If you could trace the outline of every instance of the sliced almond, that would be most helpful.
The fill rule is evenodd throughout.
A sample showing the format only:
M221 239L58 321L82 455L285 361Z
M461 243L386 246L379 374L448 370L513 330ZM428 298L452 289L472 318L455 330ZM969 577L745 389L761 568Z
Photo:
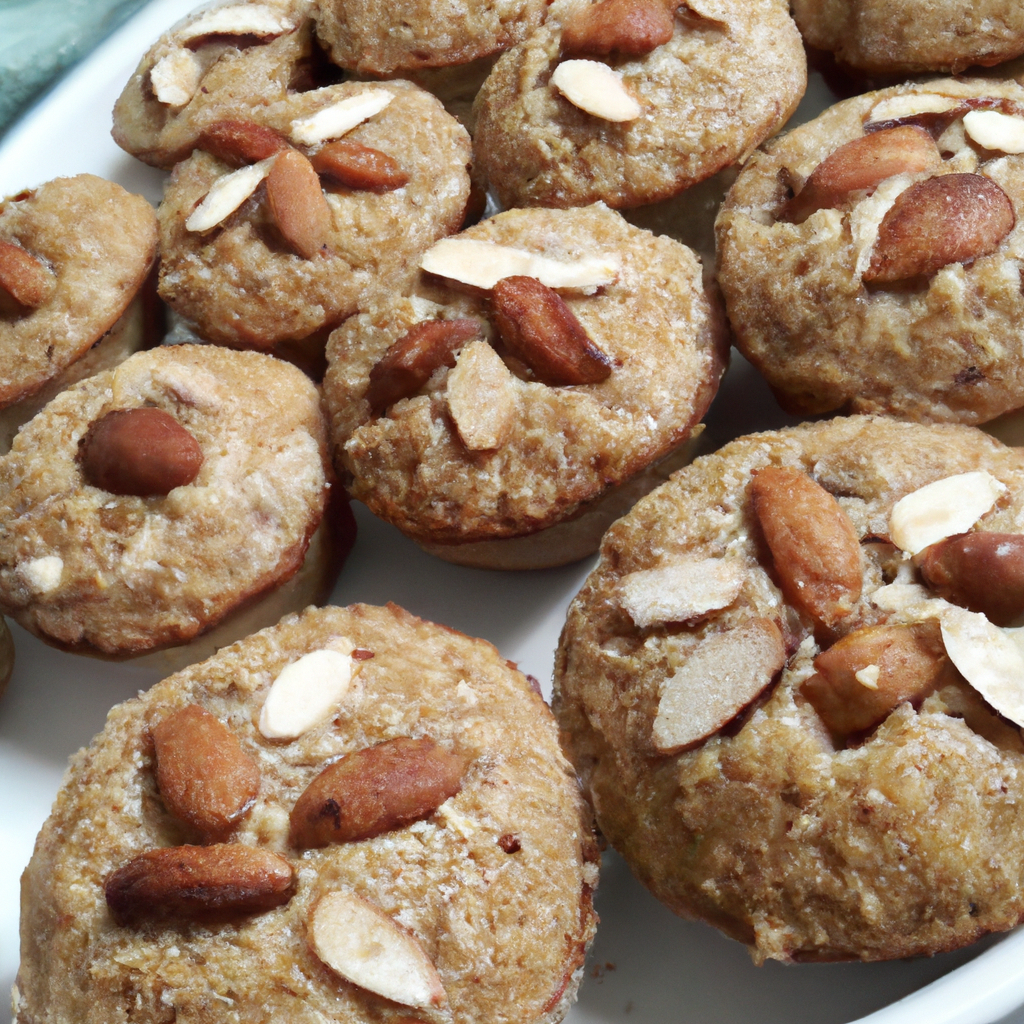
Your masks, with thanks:
M425 271L482 289L492 289L499 280L516 275L535 278L551 288L592 289L613 283L621 272L621 262L617 257L607 256L582 257L571 261L556 260L535 253L482 240L458 237L442 239L424 254L419 265Z
M353 647L349 640L339 639L332 648L318 650L302 656L285 667L276 677L269 690L260 713L258 729L265 738L276 740L293 740L319 725L337 708L348 690L354 670Z
M318 174L328 177L347 187L381 193L401 188L411 180L394 159L381 151L354 141L341 139L327 144L310 157L311 163Z
M768 467L755 472L751 488L753 508L772 554L775 570L788 601L830 628L851 612L861 593L863 578L859 539L851 521L833 496L805 473L790 467Z
M976 143L986 149L1012 154L1024 153L1024 117L1009 115L993 110L974 110L964 114L963 123L966 134Z
M551 76L550 82L573 105L592 115L611 122L622 123L634 120L642 114L642 107L628 89L620 74L602 62L583 59L561 61Z
M662 685L658 710L653 726L653 745L663 753L673 753L696 744L717 732L761 694L786 662L785 645L780 631L771 619L757 617L740 626L707 637L690 653L686 660Z
M141 854L107 878L104 888L107 905L119 926L169 918L203 921L230 918L266 911L287 903L294 890L294 872L289 862L263 848L234 843L209 846L183 846L155 849Z
M932 482L906 495L895 503L890 514L889 529L891 539L900 549L915 555L944 538L964 533L992 508L1007 487L987 471L981 470L946 477Z
M14 312L35 309L42 305L53 292L56 286L56 276L42 261L14 242L0 238L0 296L9 296Z
M709 558L702 559L689 558L676 560L657 568L629 573L619 583L620 602L636 625L641 628L659 624L695 620L731 604L740 593L747 575L742 565L735 559Z
M305 259L328 255L328 238L333 219L330 207L324 195L319 178L307 157L292 148L279 153L274 159L267 177L267 198L272 216L283 236L296 253Z
M310 146L314 146L332 139L337 139L386 108L394 98L394 94L388 90L371 87L320 110L309 117L293 121L291 127L291 138L297 143Z
M905 701L918 703L950 675L949 659L945 655L938 624L935 620L909 625L882 625L856 630L832 645L814 660L816 674L803 683L801 691L833 735L845 736L877 726L897 706Z
M901 192L882 220L870 264L862 276L866 283L888 284L932 273L951 263L969 262L996 251L1016 223L1012 202L1003 189L983 174L955 173L931 178L916 183Z
M672 39L675 23L674 14L665 0L601 0L583 10L564 27L561 39L561 53L566 57L585 56L606 56L614 53L622 56L641 57Z
M251 35L263 38L272 38L290 31L295 24L278 9L264 4L236 4L212 9L208 11L176 32L175 37L180 43L190 43L210 36L225 35Z
M872 192L883 180L898 174L914 174L939 167L943 159L931 135L922 128L905 126L881 131L852 140L830 154L813 171L800 191L788 202L779 215L780 220L801 223L818 209L836 208L843 204L852 192Z
M418 941L377 907L350 890L340 889L326 894L314 905L309 923L309 938L313 951L327 966L355 985L402 1005L423 1008L445 1006L447 998L437 971Z
M611 360L592 340L567 303L553 289L534 278L526 276L514 276L500 279L495 285L491 296L495 322L504 345L528 365L540 382L554 387L598 383L608 378L613 370Z
M463 349L447 380L447 404L463 444L471 451L496 450L506 442L517 415L519 400L515 385L515 379L503 361L486 341L473 341Z
M1010 635L993 624L982 614L948 606L940 618L943 643L950 659L967 681L1001 714L1019 726L1024 727L1024 653Z
M869 117L870 122L890 121L925 113L942 113L959 107L962 101L958 98L932 93L914 92L887 97L874 106Z
M197 139L196 146L226 162L239 166L265 160L288 148L288 142L271 128L246 120L221 120L205 127Z
M198 233L211 230L233 213L252 195L260 184L268 175L276 157L271 157L227 174L217 179L202 201L185 222L186 229Z
M256 761L245 752L237 736L211 713L191 703L162 719L152 730L156 760L156 775L159 792L169 812L198 831L206 841L224 839L249 812L259 790L260 772Z
M460 791L467 762L463 756L447 751L428 738L399 737L344 756L333 762L315 778L297 800L291 814L290 843L300 849L323 847L335 843L362 841L393 830L432 814L440 805Z
M202 77L202 66L191 50L179 47L159 59L150 70L150 82L154 95L159 102L170 107L183 107L191 100L198 88Z

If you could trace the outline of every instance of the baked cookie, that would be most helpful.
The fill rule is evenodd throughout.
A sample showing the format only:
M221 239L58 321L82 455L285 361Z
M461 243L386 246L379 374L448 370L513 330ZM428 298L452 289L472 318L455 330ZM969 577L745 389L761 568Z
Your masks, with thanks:
M1024 915L1024 857L1019 840L1024 810L1024 654L1018 629L1004 629L1024 612L1024 455L969 427L857 416L742 437L678 473L608 531L599 562L570 608L556 660L554 707L570 753L593 803L600 828L650 890L677 913L715 925L750 947L755 960L889 959L958 948L985 933L1013 927Z
M23 878L21 963L13 1000L16 1024L53 1020L218 1021L229 1015L245 1021L552 1024L562 1018L573 1000L596 923L590 899L597 881L596 848L589 818L548 709L527 680L489 644L418 619L398 607L309 608L114 708L104 731L75 758Z
M740 160L787 121L806 88L806 63L800 37L785 5L773 0L694 0L674 11L660 0L558 0L542 27L526 41L503 55L480 91L475 106L474 150L503 206L578 206L601 200L613 207L630 207L667 198Z
M465 64L477 59L496 54L521 41L541 23L550 0L509 0L456 2L444 0L321 0L316 17L316 31L336 65L362 75L380 75Z
M16 430L61 389L93 373L112 367L136 350L159 341L159 322L152 286L144 287L156 257L157 229L155 213L146 200L96 176L86 174L54 180L0 202L0 455L8 451Z
M793 16L808 45L835 53L838 61L869 73L910 73L930 71L960 72L972 65L993 66L1024 53L1024 9L1014 0L835 0L826 5L817 0L792 0Z
M374 84L346 83L300 94L263 112L262 122L220 121L202 135L194 155L176 166L159 211L161 238L160 296L205 339L232 346L265 349L331 329L363 303L398 288L414 262L435 240L460 228L470 193L468 133L433 96L405 81Z
M69 650L122 657L162 647L184 644L296 574L323 516L331 477L318 389L298 369L263 354L235 352L214 346L165 346L141 353L62 392L20 431L9 454L0 460L0 610L47 642ZM311 596L328 593L338 566L325 535L319 548Z
M201 8L166 33L146 53L114 105L112 137L119 146L148 164L169 169L190 154L202 130L215 122L228 119L259 120L267 108L287 100L292 95L340 78L340 72L327 62L315 43L311 0L244 0Z
M1024 88L1014 82L942 80L881 90L837 104L813 121L768 144L748 162L727 197L717 221L721 284L738 348L760 369L786 411L807 414L836 410L883 411L917 419L981 423L1024 403L1024 297L1019 286L1018 262L1024 241L1024 226L1018 224L1024 202Z
M344 323L330 338L325 386L336 465L353 495L433 553L467 564L520 568L570 562L594 551L605 526L659 480L655 465L685 442L711 402L724 368L727 346L723 321L702 281L700 262L686 247L631 226L618 214L599 204L581 210L508 210L429 250L413 289ZM611 514L597 505L621 496L626 487L627 503Z

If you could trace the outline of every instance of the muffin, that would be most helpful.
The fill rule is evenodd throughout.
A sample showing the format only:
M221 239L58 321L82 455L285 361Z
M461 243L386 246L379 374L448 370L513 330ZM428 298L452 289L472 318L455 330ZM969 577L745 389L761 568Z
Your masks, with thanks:
M746 436L695 462L641 502L605 534L599 563L571 605L556 659L554 709L603 833L655 895L678 914L710 923L749 946L756 961L880 960L951 950L1022 920L1024 862L1019 843L1024 757L1024 656L1014 624L1024 610L1024 456L973 428L857 416Z
M566 563L593 552L607 523L658 481L658 462L677 453L706 411L724 368L727 342L714 297L705 290L699 261L686 247L631 226L601 204L580 210L509 210L435 246L421 262L422 272L408 292L345 322L330 338L325 389L336 466L353 496L432 552L461 563L513 569Z
M526 679L489 644L423 621L397 606L309 609L226 649L112 710L105 729L73 762L23 879L21 963L14 997L17 1024L46 1020L108 1021L129 1012L136 1020L222 1020L226 1011L244 1020L557 1023L572 1003L596 920L590 901L597 881L596 851L589 818L548 708Z

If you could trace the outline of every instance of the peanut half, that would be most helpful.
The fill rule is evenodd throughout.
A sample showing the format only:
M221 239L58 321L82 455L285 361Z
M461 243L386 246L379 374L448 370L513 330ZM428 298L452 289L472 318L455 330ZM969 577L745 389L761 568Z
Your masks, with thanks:
M17 313L37 308L45 302L56 286L56 277L44 263L15 242L0 239L0 312L7 311Z
M675 18L665 0L599 0L565 25L561 40L561 52L565 57L618 55L633 57L644 56L673 37Z
M900 194L881 222L870 264L862 277L867 283L889 284L933 273L949 264L969 262L996 251L1015 225L1016 220L1012 202L1000 186L981 174L955 173L931 178L912 185Z
M914 174L940 167L942 160L937 145L928 132L919 127L905 126L876 132L853 140L840 147L823 160L811 173L801 190L784 207L779 216L779 220L800 224L819 209L839 208L853 192L871 193L885 178L904 173Z
M191 704L165 717L152 730L156 759L156 773L158 789L169 812L198 831L206 842L225 838L253 806L260 784L259 766L244 750L237 736L213 715L197 705Z
M144 852L110 875L105 884L105 898L114 920L120 925L170 918L189 920L220 920L269 910L288 902L294 892L294 871L287 861L265 849L239 844L221 844L210 846L184 846L155 849Z
M862 573L859 539L851 522L834 497L805 473L789 467L768 467L754 472L751 493L753 508L773 558L776 573L787 600L819 623L831 628L851 611L861 595Z
M466 765L466 758L440 748L433 740L401 737L344 756L327 767L313 780L296 802L291 815L290 843L300 849L322 847L331 843L350 842L368 839L430 815L445 801L459 792Z
M296 150L287 148L276 156L267 176L267 198L272 216L285 239L298 255L308 259L330 254L327 247L328 228L333 222L331 210L323 193L318 175L308 159Z
M168 413L151 406L111 411L93 423L80 443L80 459L83 475L89 484L118 495L164 496L176 487L188 485L197 477L203 463L203 452L195 438Z
M591 339L571 309L558 293L535 278L524 276L512 276L497 281L492 293L492 305L496 325L504 344L530 367L539 381L550 386L578 385L596 383L607 379L613 370L611 360Z

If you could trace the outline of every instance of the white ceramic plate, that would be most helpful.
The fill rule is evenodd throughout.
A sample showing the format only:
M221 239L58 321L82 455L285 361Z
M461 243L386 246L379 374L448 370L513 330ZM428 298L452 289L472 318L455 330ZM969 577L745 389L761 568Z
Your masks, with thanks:
M877 1024L986 1024L1003 1018L1024 1024L1024 1011L1011 1012L1024 1001L1024 931L984 941L965 951L909 962L754 968L745 949L709 928L676 919L641 888L618 857L607 855L597 901L602 923L587 966L588 975L566 1024L662 1024L672 1022L827 1024L861 1021ZM0 993L0 1024L10 1022L7 998L18 964L18 879L58 786L68 756L100 730L109 707L157 681L158 670L104 663L53 651L13 626L17 651L16 673L0 705ZM507 574L454 567L430 558L394 530L359 510L360 538L332 598L334 603L395 601L415 613L487 639L549 689L553 654L567 605L592 565L591 561L556 570ZM0 196L64 175L87 171L102 175L158 202L164 175L120 152L109 138L110 110L119 91L150 42L191 8L194 0L154 0L45 97L0 143ZM787 421L762 383L742 361L736 359L710 415L707 439L712 447L749 430L774 427ZM831 100L818 79L797 116L806 120Z

